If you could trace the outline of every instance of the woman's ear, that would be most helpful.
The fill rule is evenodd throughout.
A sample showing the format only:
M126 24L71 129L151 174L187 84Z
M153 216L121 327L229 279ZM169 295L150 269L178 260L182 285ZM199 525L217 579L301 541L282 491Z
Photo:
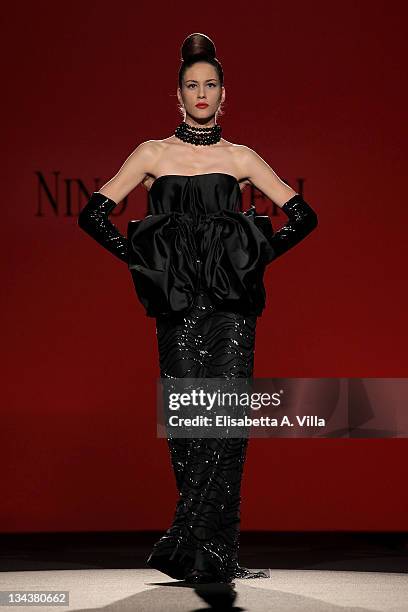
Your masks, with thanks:
M180 87L178 87L176 92L179 103L183 108L184 106L184 105L181 93Z

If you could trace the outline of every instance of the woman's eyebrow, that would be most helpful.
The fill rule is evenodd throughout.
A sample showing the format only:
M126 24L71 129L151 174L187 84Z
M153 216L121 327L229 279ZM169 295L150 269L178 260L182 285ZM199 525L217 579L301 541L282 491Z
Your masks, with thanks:
M193 79L189 79L184 82L194 82L198 83L198 81ZM204 82L212 81L216 81L218 79L212 78L208 79Z

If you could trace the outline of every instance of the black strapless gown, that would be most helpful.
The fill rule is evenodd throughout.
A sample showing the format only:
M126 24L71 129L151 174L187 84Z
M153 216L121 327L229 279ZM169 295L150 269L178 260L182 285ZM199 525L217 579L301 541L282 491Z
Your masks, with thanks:
M290 221L274 234L268 217L257 216L253 208L243 213L240 187L236 177L225 173L215 172L196 175L164 175L155 180L149 193L149 210L145 219L129 221L128 237L124 237L108 217L117 204L107 196L95 191L78 217L78 225L104 247L128 265L139 298L148 316L155 317L162 378L251 378L253 369L256 320L265 306L264 270L266 265L303 240L317 225L317 215L298 193L281 206ZM179 497L172 525L154 546L146 563L175 578L182 579L193 568L211 572L218 580L228 580L235 577L269 577L269 572L252 572L238 565L240 506L240 487L248 439L174 439L169 435L168 440Z
M139 298L145 307L147 316L155 316L161 377L191 377L236 378L253 376L256 321L265 304L265 292L262 281L263 271L269 257L268 241L243 212L241 192L236 178L221 172L194 176L166 175L155 180L149 193L149 216L140 221L131 221L129 225L129 240L132 246L129 266ZM167 437L179 496L172 525L154 546L146 564L176 579L182 579L193 568L212 572L221 581L229 581L234 578L254 578L269 577L268 573L242 568L238 562L241 490L241 481L249 438L204 438L186 439Z

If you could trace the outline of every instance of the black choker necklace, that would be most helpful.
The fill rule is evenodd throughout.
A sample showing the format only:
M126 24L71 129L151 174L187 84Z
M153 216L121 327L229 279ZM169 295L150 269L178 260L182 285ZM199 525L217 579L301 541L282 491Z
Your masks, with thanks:
M191 126L184 121L182 121L177 127L175 131L175 136L183 141L196 145L208 145L216 143L221 139L221 133L222 129L220 125L217 124L209 128L199 128Z

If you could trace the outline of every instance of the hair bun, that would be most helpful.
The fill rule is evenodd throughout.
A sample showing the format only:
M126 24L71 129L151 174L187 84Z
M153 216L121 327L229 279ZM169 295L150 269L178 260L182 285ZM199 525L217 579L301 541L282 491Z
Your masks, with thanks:
M200 33L191 33L184 41L181 48L181 56L183 61L188 61L193 58L197 59L199 57L197 56L208 57L212 59L216 57L216 49L212 40L204 34Z

